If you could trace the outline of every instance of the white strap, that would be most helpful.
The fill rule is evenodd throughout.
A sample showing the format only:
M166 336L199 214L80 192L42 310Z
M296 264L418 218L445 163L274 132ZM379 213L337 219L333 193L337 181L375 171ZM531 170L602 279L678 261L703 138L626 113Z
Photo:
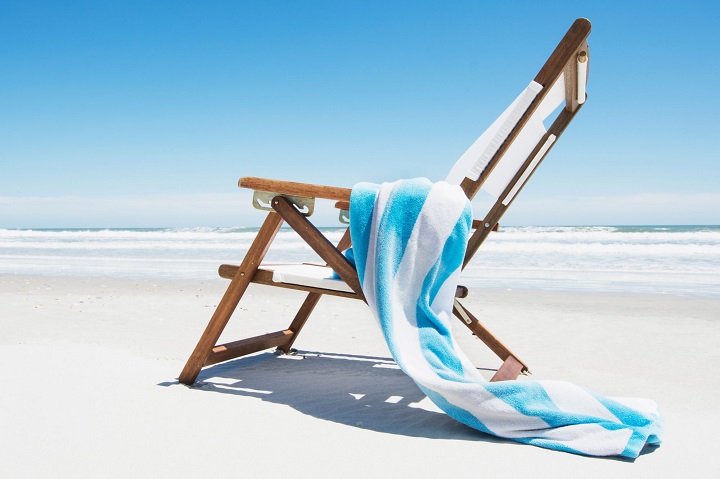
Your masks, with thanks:
M478 179L490 161L532 102L544 87L533 80L528 86L490 127L482 134L454 165L445 181L452 184L458 184L466 177L474 181ZM516 139L483 185L483 189L496 198L500 196L528 156L546 132L543 121L565 101L565 75L561 74Z
M477 180L489 161L505 140L512 129L543 87L539 84L533 81L529 85L495 121L470 147L457 161L448 175L445 181L452 184L459 184L465 176L473 180Z

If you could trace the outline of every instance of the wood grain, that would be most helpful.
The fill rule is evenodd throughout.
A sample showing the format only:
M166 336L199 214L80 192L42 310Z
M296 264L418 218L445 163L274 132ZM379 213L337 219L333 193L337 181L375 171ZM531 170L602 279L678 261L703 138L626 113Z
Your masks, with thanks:
M351 189L345 188L294 182L271 179L252 177L242 177L238 183L239 187L281 194L325 199L339 201L349 201L351 192Z
M294 334L290 329L284 330L244 339L216 346L212 350L204 364L206 366L225 361L256 352L275 347L281 347L293 338Z

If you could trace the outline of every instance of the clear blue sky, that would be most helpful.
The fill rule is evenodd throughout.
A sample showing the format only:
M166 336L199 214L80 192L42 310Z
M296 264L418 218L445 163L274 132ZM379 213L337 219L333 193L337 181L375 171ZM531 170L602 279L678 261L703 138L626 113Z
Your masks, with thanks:
M473 1L44 1L2 1L0 29L0 227L113 227L258 225L262 218L235 183L240 176L260 176L350 187L359 180L380 181L415 176L442 179L455 160L530 81L574 19L585 16L592 21L589 101L505 218L507 224L720 224L719 27L718 2L608 1L505 2ZM321 212L321 220L331 226L333 212Z

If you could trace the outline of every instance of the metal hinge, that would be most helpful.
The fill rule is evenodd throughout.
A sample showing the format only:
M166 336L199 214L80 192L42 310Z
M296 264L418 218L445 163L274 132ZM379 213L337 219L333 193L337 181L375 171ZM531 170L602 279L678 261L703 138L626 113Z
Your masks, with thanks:
M454 299L454 304L464 322L469 325L473 323L471 319L468 315L464 308L461 304L457 299Z
M265 211L274 211L271 205L272 199L278 196L281 196L285 198L298 209L299 212L305 216L311 216L314 211L315 198L309 197L289 195L271 192L254 190L252 203L254 208Z

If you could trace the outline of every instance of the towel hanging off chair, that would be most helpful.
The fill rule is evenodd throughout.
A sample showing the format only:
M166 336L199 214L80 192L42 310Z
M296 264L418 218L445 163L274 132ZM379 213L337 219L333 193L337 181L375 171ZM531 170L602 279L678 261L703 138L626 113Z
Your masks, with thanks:
M547 448L588 455L637 457L646 444L659 445L662 429L662 420L653 401L641 399L606 398L565 381L511 381L489 382L483 378L459 347L451 333L452 307L472 220L470 203L460 187L443 182L433 184L424 178L379 184L360 183L353 189L350 210L353 256L367 302L380 325L392 355L402 370L409 375L429 398L451 417L482 432Z

